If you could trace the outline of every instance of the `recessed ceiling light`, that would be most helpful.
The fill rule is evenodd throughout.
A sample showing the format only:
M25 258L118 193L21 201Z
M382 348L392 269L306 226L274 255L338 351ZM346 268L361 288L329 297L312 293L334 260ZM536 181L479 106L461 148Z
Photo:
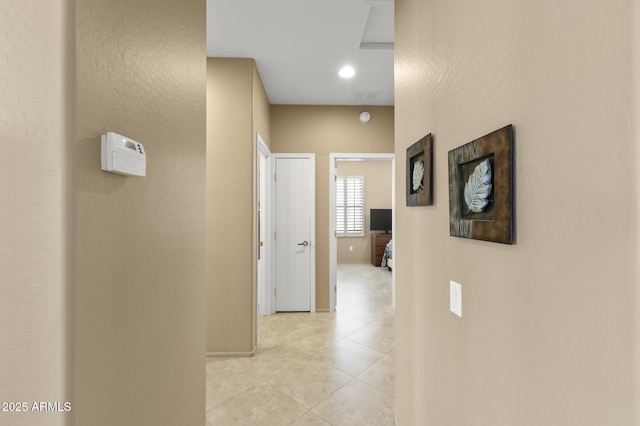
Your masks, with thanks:
M345 78L350 78L354 76L355 75L355 71L353 67L349 66L346 66L341 69L340 69L339 73L338 73L340 77Z

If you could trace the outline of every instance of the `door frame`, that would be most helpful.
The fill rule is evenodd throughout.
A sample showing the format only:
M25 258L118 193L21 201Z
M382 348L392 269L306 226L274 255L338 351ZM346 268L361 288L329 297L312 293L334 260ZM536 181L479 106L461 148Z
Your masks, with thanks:
M258 264L259 260L259 254L257 254L255 259L256 265L256 299L261 308L261 315L269 315L275 312L275 305L273 295L274 269L273 256L273 246L271 238L268 237L273 234L273 219L274 215L272 199L273 183L272 178L272 154L269 148L259 133L256 133L256 183L258 191L256 193L256 225L257 235L256 246L258 251L260 251L260 234L261 226L265 226L265 238L263 242L262 253L264 253L264 266L265 270L263 287L265 291L259 293L259 280L260 280ZM260 169L261 158L263 155L266 159L265 164L265 170ZM265 189L265 193L261 194L260 190L261 186ZM263 214L257 215L258 210ZM262 201L265 205L259 205ZM257 310L257 306L254 306L254 310ZM261 184L264 178L264 185Z
M393 229L396 229L395 224L395 153L330 153L329 170L329 216L330 220L329 233L329 254L330 276L329 290L330 296L330 311L334 312L336 308L337 284L337 246L335 204L336 190L337 161L391 161L392 165L392 223ZM395 267L392 270L392 307L395 311Z
M277 159L299 159L301 158L310 160L311 168L310 172L311 180L310 189L311 194L310 223L310 243L308 247L311 252L310 255L310 313L316 313L316 247L315 228L316 224L315 197L315 153L275 153L271 155L272 161L272 171L274 175L274 179L270 180L272 185L275 185L275 180L276 167L275 163ZM271 191L272 221L273 227L271 236L275 241L277 229L275 229L275 215L276 209L275 188ZM274 295L276 287L275 282L276 259L277 253L275 249L273 251L272 270L274 275L272 281L271 295ZM276 306L275 297L273 297L273 312L275 313Z

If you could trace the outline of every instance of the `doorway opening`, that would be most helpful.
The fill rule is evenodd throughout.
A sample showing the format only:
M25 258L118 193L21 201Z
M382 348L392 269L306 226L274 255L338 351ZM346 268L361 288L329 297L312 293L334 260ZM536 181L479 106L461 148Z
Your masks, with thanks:
M338 167L340 163L381 162L391 162L390 182L391 188L391 210L395 211L395 153L330 153L330 189L329 199L330 213L329 242L330 290L330 310L335 311L338 304L338 245L336 211L336 184L338 173ZM392 280L391 303L392 308L395 309L395 271L390 271ZM371 237L367 234L362 242L370 249L370 245ZM393 213L392 218L392 228L395 228L395 216ZM355 244L349 245L349 249L355 250ZM368 221L365 219L365 229L368 229ZM376 208L376 205L370 205L366 208ZM367 186L366 179L365 186Z

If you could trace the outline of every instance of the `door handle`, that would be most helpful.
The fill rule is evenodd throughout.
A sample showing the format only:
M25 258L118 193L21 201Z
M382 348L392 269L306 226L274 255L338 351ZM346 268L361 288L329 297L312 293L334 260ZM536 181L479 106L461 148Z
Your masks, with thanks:
M309 245L309 242L305 240L305 241L302 242L297 244L297 245L301 246L305 246L305 247Z

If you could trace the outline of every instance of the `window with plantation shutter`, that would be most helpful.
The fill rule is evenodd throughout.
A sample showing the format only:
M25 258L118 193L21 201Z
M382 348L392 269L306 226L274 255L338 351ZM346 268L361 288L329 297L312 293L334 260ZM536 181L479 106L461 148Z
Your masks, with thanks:
M356 237L365 235L364 222L364 176L337 176L336 183L336 213L337 237Z

